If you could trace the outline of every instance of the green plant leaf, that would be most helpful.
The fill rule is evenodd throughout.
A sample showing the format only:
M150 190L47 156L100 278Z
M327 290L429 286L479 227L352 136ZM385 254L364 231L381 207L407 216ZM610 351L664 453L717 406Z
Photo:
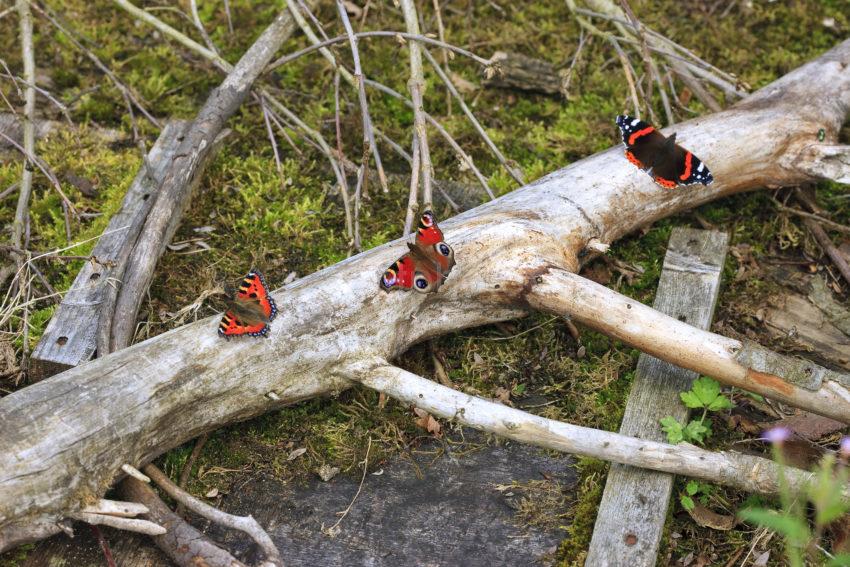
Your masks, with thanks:
M799 518L780 513L774 510L759 508L747 508L739 511L738 515L742 520L763 526L779 533L785 537L791 545L799 547L808 543L810 536L808 527L805 521Z
M685 489L686 493L691 496L695 495L700 489L700 485L696 480L692 480L687 483Z
M689 496L685 495L680 495L680 502L682 506L685 510L690 511L694 509L695 503L693 499Z
M696 409L704 407L703 403L700 399L695 393L690 391L680 393L680 397L683 402L687 407L692 409Z
M688 425L684 428L683 435L686 440L702 444L706 436L710 434L710 429L704 425L701 420L693 420L688 423Z
M671 416L667 416L659 420L663 430L667 435L668 442L672 444L677 444L685 439L682 425L677 420Z
M699 399L702 403L702 407L709 407L711 403L715 401L720 394L720 384L716 381L708 377L703 376L694 381L691 390Z
M726 409L731 409L732 405L731 401L725 396L721 394L716 397L707 407L709 411L720 411Z

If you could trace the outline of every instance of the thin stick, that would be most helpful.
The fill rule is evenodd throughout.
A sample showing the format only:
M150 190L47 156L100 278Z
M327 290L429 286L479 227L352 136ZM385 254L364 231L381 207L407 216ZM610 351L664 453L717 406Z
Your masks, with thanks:
M116 529L136 532L152 536L161 535L166 533L166 528L147 520L139 519L123 518L115 516L89 513L83 512L77 512L70 515L72 518L80 520L93 525L105 525Z
M588 37L593 37L586 35L584 27L581 27L578 45L570 64L562 80L561 90L565 99L569 99L569 90L573 76L574 71Z
M423 107L423 96L425 88L425 83L421 55L422 47L418 41L414 40L409 43L410 65L410 78L408 82L408 87L413 105L414 117L414 131L419 143L420 163L423 191L423 208L429 211L432 207L432 174L433 170L430 155L426 125ZM417 12L413 0L400 0L406 26L409 34L419 36L420 32Z
M62 200L76 216L77 212L73 205L62 189L57 177L52 171L47 164L32 152L28 151L14 140L1 131L0 136L4 139L11 145L21 152L28 161L25 167L25 171L28 167L31 175L32 171L29 165L33 164L39 168L51 182L51 184Z
M471 158L445 129L445 128L429 114L425 111L424 118L429 124L436 129L456 153L460 161L466 165L472 172L490 199L496 199L486 180ZM408 99L393 89L382 84L368 79L365 79L365 84L402 101L409 107L413 108L413 103Z
M207 46L211 52L220 57L219 51L215 46L202 23L197 7L197 3L196 0L190 0L189 4L193 22L195 26L198 30Z
M182 504L188 509L197 514L220 525L243 532L250 536L261 549L268 560L279 566L283 564L279 551L268 534L252 516L237 516L225 513L203 502L179 488L165 474L152 464L148 464L144 469L145 473L167 494L176 501Z
M652 58L648 50L647 43L645 38L641 30L640 24L631 9L627 0L620 0L620 4L632 23L632 27L640 45L640 53L646 69L646 76L647 82L646 93L644 97L644 101L649 110L651 105L652 93L652 81L653 77L652 64Z
M441 10L439 0L433 0L433 6L436 18L439 40L445 43L445 30L441 14ZM443 63L444 71L447 76L449 73L449 53L446 49L441 49L440 52ZM447 115L452 117L452 94L447 84L446 99Z
M117 567L109 545L102 532L96 525L90 523L90 528L98 542L104 557L107 567Z
M798 209L784 205L774 198L772 200L774 204L779 210L805 218L810 219L834 231L850 235L850 227L835 222L813 213L811 213Z
M109 515L121 517L134 517L143 514L147 514L149 510L145 505L135 502L120 501L104 499L100 499L96 504L86 506L82 511L88 513Z
M368 471L368 463L372 440L370 435L368 439L367 449L363 464L363 473L359 484L358 489L353 498L345 510L340 513L341 514L337 521L329 528L322 527L322 532L332 537L339 533L339 529L338 527L350 511L360 494Z
M231 36L233 35L234 31L233 25L230 8L229 0L224 0L223 2L224 6L226 19L228 27L228 31Z
M450 79L427 49L423 49L422 52L428 60L440 78L445 84L448 91L458 102L462 110L474 128L509 174L521 185L525 185L525 181L520 170L511 167L508 161L489 136L466 104L462 97Z
M418 138L413 134L412 139L411 181L410 179L408 202L403 230L402 237L406 237L411 232L415 216L418 211L418 193L421 155L420 155Z
M492 67L492 62L467 50L439 40L418 34L392 31L371 31L354 33L356 39L376 37L388 37L420 42L443 48L473 60L483 67ZM341 35L315 44L303 49L282 57L270 64L265 71L267 73L285 64L315 51L325 49L329 46L348 41L348 35Z
M836 248L829 236L818 222L810 218L805 218L803 221L807 228L812 234L821 248L827 255L839 271L846 282L850 285L850 267L840 251Z
M361 109L361 117L363 132L364 153L367 161L362 164L361 168L364 173L368 170L368 156L371 152L374 157L379 179L384 193L389 193L386 177L375 140L370 113L368 109L368 105L357 43L347 12L342 0L337 0L337 8L348 36L354 64L354 83L357 88ZM360 178L357 184L363 186L364 198L366 195L366 186ZM359 216L359 200L355 205L355 216Z
M150 483L151 479L140 471L131 465L126 463L121 466L121 470L130 476L139 480L146 483Z
M22 238L29 211L29 203L32 187L35 135L34 121L35 103L35 90L31 87L35 82L35 70L33 40L33 22L29 0L17 0L16 5L19 17L20 29L20 37L24 70L24 78L27 84L25 91L25 106L23 120L23 147L13 143L17 148L21 150L26 159L23 170L15 217L13 223L12 245L18 248L22 247ZM3 134L8 141L15 142Z
M230 64L218 55L214 50L208 49L194 41L146 11L136 6L127 0L113 0L114 3L128 12L136 18L152 26L168 37L174 40L193 51L198 53L209 60L226 64Z
M280 158L277 143L270 122L268 110L264 100L260 97L260 103L265 125L273 151L276 168L281 184L283 181L283 172Z
M209 433L207 432L202 435L197 439L192 451L181 471L178 483L179 488L184 489L189 480L193 468L195 463L200 456L209 437ZM178 504L178 505L175 511L176 514L182 516L185 508L184 504Z
M625 54L619 45L618 41L613 36L609 36L608 38L615 50L619 58L628 84L634 111L636 118L640 118L640 104L636 90L635 83L632 73L631 66Z

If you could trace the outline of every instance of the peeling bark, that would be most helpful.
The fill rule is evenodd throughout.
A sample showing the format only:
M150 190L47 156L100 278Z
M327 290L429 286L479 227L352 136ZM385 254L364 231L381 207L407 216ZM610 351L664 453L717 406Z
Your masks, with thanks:
M417 342L460 329L524 316L532 308L528 301L537 277L553 269L566 273L577 271L590 241L603 246L647 223L734 193L761 188L794 185L813 180L809 171L787 163L825 129L825 144L833 144L850 107L850 44L850 40L726 110L675 126L680 140L709 164L717 180L711 185L663 191L624 159L620 148L613 148L573 164L508 195L441 223L448 242L454 247L458 264L438 294L381 293L377 284L381 271L399 256L404 244L397 240L294 282L275 294L280 311L267 340L221 340L216 334L217 318L198 321L35 384L0 400L0 545L0 550L59 529L55 523L97 501L119 477L122 463L139 466L203 432L301 400L350 387L351 381L338 374L340 364L375 357L389 361ZM850 415L850 399L839 399L846 415ZM738 361L725 361L724 369L740 368ZM675 344L656 356L667 359Z

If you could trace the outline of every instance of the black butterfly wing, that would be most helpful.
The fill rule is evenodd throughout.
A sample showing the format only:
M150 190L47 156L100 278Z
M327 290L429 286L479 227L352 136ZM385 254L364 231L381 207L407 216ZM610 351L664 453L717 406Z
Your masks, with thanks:
M713 181L713 177L703 162L688 150L676 144L672 152L666 153L655 165L651 172L656 183L666 188L674 188L679 185L689 185L699 183L707 185Z
M641 169L651 168L663 150L666 137L645 121L625 115L617 116L616 122L621 131L623 141L626 146L625 154L629 161Z

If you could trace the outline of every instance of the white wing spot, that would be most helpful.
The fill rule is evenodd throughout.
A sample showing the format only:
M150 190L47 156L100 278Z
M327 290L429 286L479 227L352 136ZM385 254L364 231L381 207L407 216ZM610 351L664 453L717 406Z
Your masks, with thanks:
M697 168L697 172L698 171L702 172L703 171L705 167L703 163L700 163L699 167Z
M634 127L641 121L637 118L633 120L632 121L630 125L633 127Z

